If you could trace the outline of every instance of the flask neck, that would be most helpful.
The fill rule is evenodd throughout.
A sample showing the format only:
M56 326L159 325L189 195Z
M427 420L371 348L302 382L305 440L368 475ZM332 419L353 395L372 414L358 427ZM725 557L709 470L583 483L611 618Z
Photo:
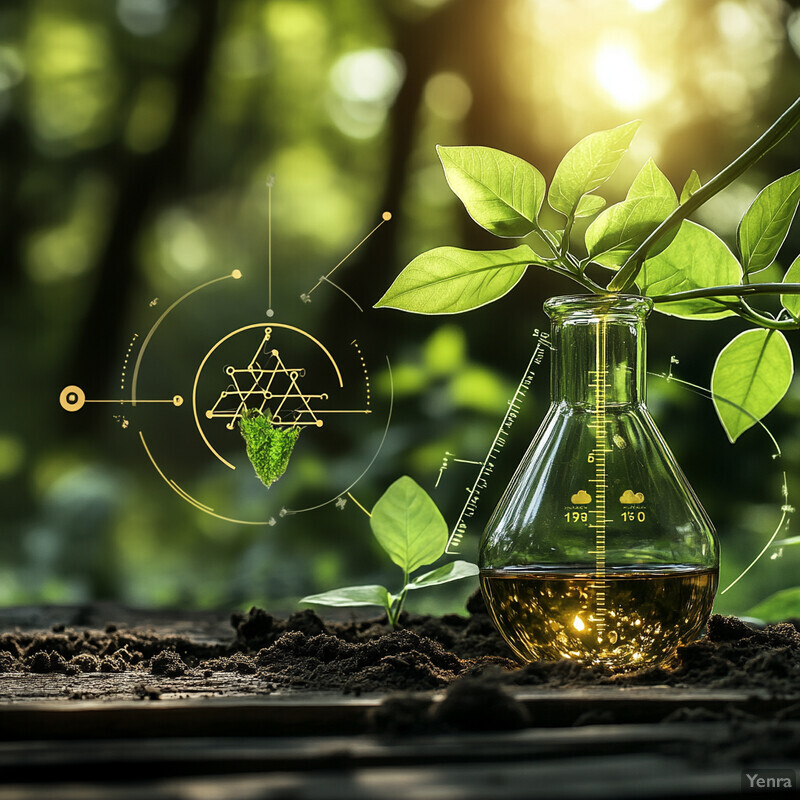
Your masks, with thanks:
M646 400L646 342L645 319L653 304L646 298L627 296L595 297L578 297L551 298L544 306L551 318L551 339L553 350L551 365L551 402L590 408L611 405L643 404Z

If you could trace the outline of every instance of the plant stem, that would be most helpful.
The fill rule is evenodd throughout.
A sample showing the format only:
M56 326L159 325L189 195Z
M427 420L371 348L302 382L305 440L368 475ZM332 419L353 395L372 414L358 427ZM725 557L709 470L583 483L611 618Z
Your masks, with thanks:
M676 227L694 211L738 177L784 138L800 121L800 96L763 135L730 164L693 194L686 202L682 204L648 236L646 240L634 251L608 285L607 290L611 292L624 292L635 280L652 246L660 239Z
M758 284L717 286L683 291L667 294L650 296L654 303L658 303L710 297L735 296L741 297L762 294L800 294L800 283L760 283Z
M650 296L654 303L674 302L693 299L704 298L718 299L720 303L744 319L764 328L775 330L792 330L800 328L800 321L793 319L777 319L760 313L743 300L737 304L722 302L721 297L741 297L763 294L800 294L800 283L762 283L760 284L717 286L662 295Z
M393 631L396 627L405 602L408 590L407 588L409 581L409 573L405 571L404 572L403 588L394 605L389 610L388 617Z

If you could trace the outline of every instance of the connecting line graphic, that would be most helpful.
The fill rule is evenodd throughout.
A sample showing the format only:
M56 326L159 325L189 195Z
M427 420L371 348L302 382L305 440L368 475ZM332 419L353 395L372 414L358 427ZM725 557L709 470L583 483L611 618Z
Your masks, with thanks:
M266 313L268 317L274 316L274 311L272 307L272 189L275 183L275 176L271 174L267 181L268 193L268 308Z
M273 426L322 427L324 423L320 416L324 414L349 413L371 414L371 409L357 409L353 410L312 408L311 401L325 401L329 399L328 394L305 394L297 381L305 377L306 371L301 367L286 367L278 349L268 347L273 328L267 328L254 354L246 368L226 367L226 373L233 383L221 392L213 407L205 413L208 419L223 418L230 420L226 427L231 430L249 407L263 413L270 401L278 402L270 418ZM220 408L230 398L237 398L236 408ZM263 353L268 357L265 367L258 362ZM298 401L294 408L288 407L289 401Z
M71 385L64 388L60 394L59 399L59 403L64 410L71 412L75 412L81 409L86 403L115 404L121 405L126 404L146 403L153 404L169 404L179 408L183 403L183 397L180 395L176 395L169 399L148 399L135 401L131 399L92 399L86 398L84 390L80 387L76 385Z
M359 303L348 293L341 287L337 284L330 280L327 276L323 276L320 280L325 282L329 284L338 290L350 300L351 300L358 309L363 313L363 309Z
M324 282L330 283L345 294L352 300L353 298L348 295L344 290L332 283L329 279L334 272L386 222L392 219L392 214L387 211L382 213L382 218L380 222L348 253L325 275L320 277L316 284L309 292L301 294L301 300L305 303L311 302L311 294Z

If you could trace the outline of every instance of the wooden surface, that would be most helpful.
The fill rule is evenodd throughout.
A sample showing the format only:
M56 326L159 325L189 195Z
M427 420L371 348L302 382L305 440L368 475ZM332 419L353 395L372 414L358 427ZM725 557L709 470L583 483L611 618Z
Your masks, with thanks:
M732 762L704 763L695 756L709 742L737 735L737 722L657 724L674 709L736 710L768 720L794 700L754 693L649 687L600 687L573 689L516 688L508 690L527 707L533 727L513 732L380 737L370 733L370 716L386 696L346 696L335 693L270 693L252 676L216 672L209 679L196 675L168 678L139 671L119 674L39 675L24 673L0 673L0 800L129 800L248 800L265 797L323 800L455 800L529 798L740 798L741 765ZM0 610L0 631L50 629L54 624L102 630L106 624L176 633L207 644L230 642L234 636L225 613L142 613L117 606L77 606ZM607 716L611 724L571 727L585 711ZM800 742L800 722L783 723L786 735ZM159 699L140 699L141 684L160 693ZM800 760L755 765L800 768ZM441 692L428 695L435 704L445 695Z

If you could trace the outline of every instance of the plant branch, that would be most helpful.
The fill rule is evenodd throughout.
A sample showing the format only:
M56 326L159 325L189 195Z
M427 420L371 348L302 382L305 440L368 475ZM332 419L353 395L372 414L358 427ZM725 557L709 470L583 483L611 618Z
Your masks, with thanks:
M726 296L734 296L741 297L762 294L800 294L800 283L760 283L760 284L738 285L727 285L689 290L667 294L650 296L654 303L665 302L673 302L692 299Z
M744 319L764 328L772 330L792 330L800 328L800 321L791 318L787 319L774 318L760 313L742 299L737 303L725 302L722 297L742 297L763 294L800 294L800 283L762 283L760 284L719 286L651 296L654 303L676 302L690 299L709 298L715 300Z
M635 280L652 246L708 200L731 183L784 138L800 121L800 96L768 130L736 159L713 178L694 193L651 233L647 238L630 256L608 285L608 292L624 292Z

